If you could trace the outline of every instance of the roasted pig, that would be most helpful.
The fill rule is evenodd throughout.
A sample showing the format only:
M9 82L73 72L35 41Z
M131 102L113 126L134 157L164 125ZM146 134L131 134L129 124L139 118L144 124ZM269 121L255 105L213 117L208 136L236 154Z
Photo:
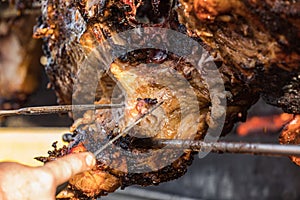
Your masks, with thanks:
M87 150L88 145L85 141L92 141L94 150L99 148L149 108L152 103L163 101L162 106L134 129L131 133L116 141L113 148L108 148L97 157L97 167L89 172L77 175L71 179L68 188L60 194L57 198L76 198L97 197L112 192L117 188L136 184L145 186L175 179L183 175L192 161L194 152L187 150L167 150L162 153L153 148L151 155L147 154L147 150L135 145L146 143L152 139L192 139L199 140L205 138L208 129L218 125L217 118L222 116L222 112L213 112L212 105L221 104L221 101L212 99L209 87L203 78L205 71L201 74L186 58L161 49L145 48L131 51L119 56L105 68L97 65L102 62L101 55L93 54L94 50L116 35L131 29L151 27L170 29L189 37L209 52L215 65L224 83L225 92L223 98L227 98L226 116L222 133L228 133L236 121L245 119L247 110L256 102L262 93L267 102L282 107L287 113L300 114L299 73L300 50L299 45L299 2L278 0L266 1L234 0L172 0L168 1L146 0L139 1L129 0L109 0L103 1L83 0L79 1L45 0L42 4L42 16L35 28L34 37L44 39L44 50L47 60L46 71L61 104L70 104L76 100L96 103L126 103L126 108L118 112L109 110L89 111L82 115L73 113L76 120L71 128L75 136L69 146L49 152L49 157L39 157L40 161L47 162L68 153ZM122 39L115 39L105 49L122 44ZM182 50L188 49L189 44L182 44ZM161 32L161 38L167 40L168 36ZM166 165L161 165L166 159L170 162ZM178 90L170 89L174 84ZM87 83L84 87L81 81Z

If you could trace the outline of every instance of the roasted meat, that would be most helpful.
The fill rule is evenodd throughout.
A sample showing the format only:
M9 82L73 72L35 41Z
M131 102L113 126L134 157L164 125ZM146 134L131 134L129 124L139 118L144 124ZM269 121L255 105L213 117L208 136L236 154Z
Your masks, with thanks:
M222 110L215 112L211 108L216 104L222 104L220 99L214 99L211 90L204 77L208 70L220 72L226 93L221 92L227 100L226 117L222 133L228 133L236 121L245 119L248 108L255 103L262 93L267 102L281 107L287 112L299 114L299 23L299 3L292 1L261 1L205 0L157 1L151 0L135 1L123 0L119 1L113 0L100 1L84 0L79 1L47 0L42 2L42 16L35 28L34 37L44 39L44 50L48 60L46 70L61 104L82 103L126 103L126 109L117 111L105 110L83 113L72 113L76 120L71 130L76 135L69 147L51 152L49 158L38 158L45 162L75 151L96 150L122 130L150 107L155 100L164 102L160 108L137 126L132 132L116 141L113 147L105 150L97 158L97 167L88 173L78 175L70 181L67 194L75 198L96 197L113 191L119 186L124 187L135 184L146 186L177 178L184 174L193 157L194 151L164 151L161 155L157 149L152 149L151 155L147 154L148 150L135 145L157 138L180 139L204 139L208 129L218 125L217 118L222 116ZM206 66L210 62L215 64L216 68L200 70L188 60L189 55L181 56L169 51L149 47L130 51L117 56L104 67L100 64L110 59L101 55L101 47L111 52L121 51L124 43L144 43L150 38L130 39L114 36L125 31L134 29L139 33L141 28L147 27L166 28L184 35L201 46L212 55L211 60L201 59L200 66ZM180 40L174 40L173 45L179 45L182 52L190 50L190 43L182 44ZM169 36L162 30L159 34L162 42L168 44ZM217 77L210 77L213 83L217 83ZM222 90L218 84L214 84L218 91ZM161 165L167 159L168 165Z
M192 32L207 44L212 47L215 52L222 57L224 64L230 66L236 75L247 84L251 84L251 87L260 88L260 92L265 101L270 104L281 107L286 113L300 114L300 67L299 63L300 59L300 1L279 0L261 1L242 0L238 1L232 0L179 0L182 4L178 10L179 14L180 22L186 25L191 32ZM299 144L296 138L299 131L299 126L294 125L298 115L296 119L289 123L281 134L280 141L283 144ZM292 157L292 160L299 165L299 158Z
M187 28L207 44L219 55L223 58L222 61L233 70L236 75L246 84L250 84L254 87L259 88L262 95L266 102L281 107L286 112L295 114L300 112L300 90L299 83L300 67L299 63L300 59L300 1L278 0L272 0L268 1L262 0L180 0L181 4L180 8L178 9L180 22L187 26Z
M166 61L156 67L150 67L145 64L132 65L116 61L110 66L110 71L116 78L123 89L126 93L126 105L128 105L119 117L115 113L111 113L111 110L86 113L84 117L77 120L72 128L78 133L74 140L84 138L83 145L88 141L93 145L92 151L96 151L111 138L115 136L119 129L121 132L125 127L151 107L151 103L164 102L161 107L148 116L126 136L122 138L116 143L116 147L103 152L97 158L100 163L105 166L104 170L118 178L122 188L134 184L146 186L174 179L184 174L187 166L191 163L192 157L192 151L172 150L153 150L149 152L134 146L134 143L140 142L145 142L150 139L198 139L203 138L206 132L210 118L208 105L209 101L208 91L201 81L194 83L197 88L203 88L196 93L201 102L188 93L194 92L192 88L186 88L186 83L182 77L178 78L174 77L171 68L176 69L184 76L185 67L190 68L190 66L177 61ZM171 89L170 84L175 82L177 91ZM143 76L144 72L149 76ZM196 73L190 76L197 76ZM106 101L103 98L100 102ZM200 76L197 80L201 80Z

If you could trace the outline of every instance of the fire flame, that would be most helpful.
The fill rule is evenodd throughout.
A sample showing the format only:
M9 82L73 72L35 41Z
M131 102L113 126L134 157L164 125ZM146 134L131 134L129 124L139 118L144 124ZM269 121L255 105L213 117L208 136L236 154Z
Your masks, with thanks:
M293 114L283 113L281 114L269 116L256 116L249 118L246 122L241 124L237 127L237 131L238 135L243 136L245 136L252 133L263 132L265 133L270 132L276 132L278 131L285 125L293 119Z

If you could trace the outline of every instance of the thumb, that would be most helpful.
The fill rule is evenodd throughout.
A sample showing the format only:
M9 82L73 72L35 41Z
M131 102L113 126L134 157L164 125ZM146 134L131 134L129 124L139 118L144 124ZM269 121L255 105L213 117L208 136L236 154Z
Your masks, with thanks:
M57 160L50 162L46 163L42 168L45 170L50 171L50 172L54 178L55 184L59 185L69 180L74 175L84 171L89 170L97 163L93 154L88 152L83 152L85 153L74 153L57 159Z

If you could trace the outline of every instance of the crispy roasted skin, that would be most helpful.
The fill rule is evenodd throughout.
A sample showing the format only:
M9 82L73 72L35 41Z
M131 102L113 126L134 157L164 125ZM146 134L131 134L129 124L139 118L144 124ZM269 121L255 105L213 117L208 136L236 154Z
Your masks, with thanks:
M172 29L189 36L205 47L212 55L228 91L226 117L223 134L228 133L236 121L245 119L248 108L257 101L259 95L263 94L267 102L282 107L286 112L299 113L299 47L298 43L299 33L299 4L288 1L254 1L188 0L180 0L181 6L176 11L174 5L178 1L155 1L145 0L142 5L134 1L98 1L91 7L91 1L77 1L49 0L43 2L41 19L35 29L34 36L45 40L44 48L48 61L46 70L61 104L72 104L72 98L80 97L88 99L91 95L82 87L73 88L82 63L92 50L105 40L114 34L137 27L157 26ZM103 69L103 75L99 83L95 100L99 103L103 102L110 103L116 79L123 85L123 91L128 94L127 104L129 108L122 124L116 121L108 111L87 112L84 116L76 121L72 129L77 133L76 142L70 145L71 151L84 138L96 135L95 148L116 135L115 129L122 129L137 116L137 98L157 98L161 101L167 93L158 93L164 89L148 83L152 69L147 68L146 64L153 62L158 50L149 49L131 52L122 58L117 59L108 69ZM134 184L149 185L178 178L186 172L187 166L191 164L193 152L189 151L185 152L177 159L169 165L161 169L155 169L155 154L152 160L145 160L144 164L153 171L144 173L125 172L131 166L127 162L126 153L122 154L107 150L98 157L98 167L93 171L101 170L105 177L108 173L114 181L114 186L119 185L123 187ZM211 98L200 93L206 89L198 73L189 77L184 72L183 67L194 71L192 66L170 53L158 52L163 54L158 71L166 67L174 69L188 80L197 94L199 106L204 111L200 117L197 133L192 139L202 139L209 124ZM84 185L77 184L86 176L82 175L75 177L69 187L75 197L81 198L85 196L96 197L112 191L97 188L92 190ZM127 136L117 141L115 145L129 152L143 152L143 150L132 145L137 138L131 136ZM171 96L161 107L167 114L169 109L178 110L178 105L171 107L173 101ZM138 126L136 133L150 133L147 124ZM151 138L166 138L167 127L160 135L146 135ZM177 115L166 117L173 120L173 124L179 123L180 119ZM93 74L93 69L85 69L85 76L90 79L89 74ZM131 83L122 78L130 75L135 78ZM111 167L116 165L123 166L122 170ZM70 151L66 151L56 156L62 156ZM176 138L176 133L167 138ZM42 161L49 161L47 157ZM141 161L145 158L138 157ZM158 113L155 117L160 118Z
M144 13L137 10L143 10L128 1L103 1L106 3L97 4L88 11L86 1L76 1L69 3L63 1L53 0L43 2L43 14L39 24L35 28L34 37L41 37L45 42L44 48L48 59L48 63L46 69L54 89L58 96L60 104L68 104L72 103L72 94L76 96L80 92L81 88L73 88L81 61L90 53L91 49L95 48L99 43L108 38L113 34L127 30L131 28L142 26L156 26L168 28L193 36L195 36L185 29L177 20L177 12L171 8L168 12L164 12L165 22L158 24L150 21L149 24L139 23L136 19L136 14L142 15ZM232 127L233 121L245 119L247 109L258 99L260 87L251 87L251 83L242 80L243 73L237 73L235 67L221 63L225 61L214 55L220 72L222 73L225 84L226 90L230 91L228 106L227 125ZM113 84L109 78L104 77L106 84L104 87L99 86L99 90L96 97L99 100L106 93L110 93L102 90L109 90L109 84ZM134 55L133 59L140 62L145 62L145 58L143 58L143 53ZM203 42L203 46L214 53L213 48ZM230 129L229 126L226 130Z
M276 0L257 0L255 1L249 0L181 0L182 5L178 10L180 18L180 22L187 26L189 30L193 31L195 35L199 37L219 55L223 58L222 61L246 84L252 85L251 87L259 88L266 102L281 107L286 112L295 114L300 112L299 106L300 102L299 85L300 67L299 63L300 59L300 1Z

